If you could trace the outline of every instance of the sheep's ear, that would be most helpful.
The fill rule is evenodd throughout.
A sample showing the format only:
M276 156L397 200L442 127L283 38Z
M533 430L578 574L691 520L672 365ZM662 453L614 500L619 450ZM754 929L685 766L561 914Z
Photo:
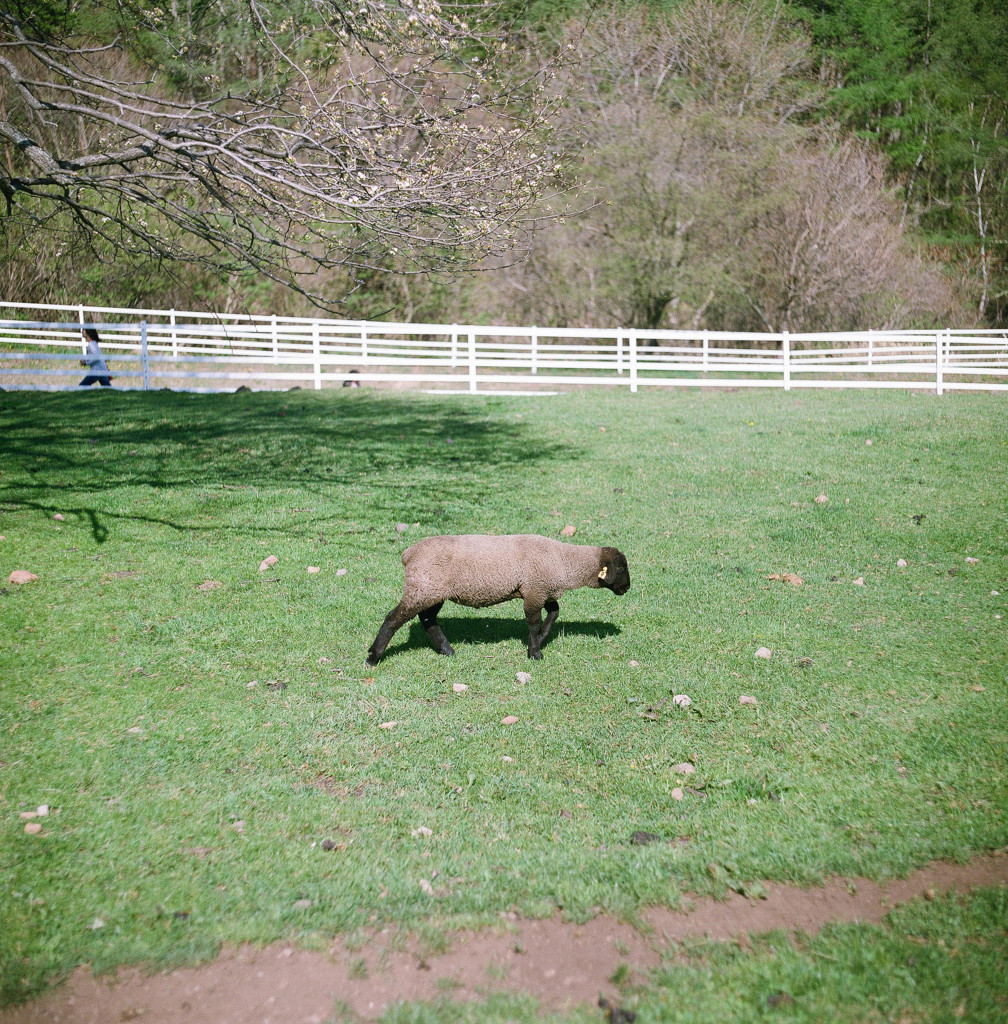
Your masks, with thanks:
M607 576L609 566L604 564L598 574L598 578L601 580L605 580Z

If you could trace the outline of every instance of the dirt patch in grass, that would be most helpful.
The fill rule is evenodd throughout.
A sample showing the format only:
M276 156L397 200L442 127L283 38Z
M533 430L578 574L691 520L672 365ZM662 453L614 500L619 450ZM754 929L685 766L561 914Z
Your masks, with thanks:
M136 968L121 969L113 976L94 978L86 967L80 967L50 996L0 1012L0 1024L92 1024L139 1019L146 1024L259 1024L322 1024L340 1002L364 1019L376 1018L389 1006L401 1001L482 999L492 992L518 992L536 997L544 1007L557 1009L596 1002L600 995L615 996L614 975L622 980L657 966L668 944L692 938L727 940L778 929L814 933L829 922L878 922L899 903L952 891L1008 884L1008 856L1002 850L961 865L937 862L902 879L880 884L864 879L833 878L823 887L805 889L767 882L765 899L752 900L732 892L723 900L697 898L678 911L654 907L643 915L649 934L605 916L577 925L555 917L535 921L502 914L501 928L457 934L444 952L430 952L415 938L404 943L387 930L374 933L362 946L351 948L338 941L327 953L301 951L288 946L228 950L210 964L151 975Z

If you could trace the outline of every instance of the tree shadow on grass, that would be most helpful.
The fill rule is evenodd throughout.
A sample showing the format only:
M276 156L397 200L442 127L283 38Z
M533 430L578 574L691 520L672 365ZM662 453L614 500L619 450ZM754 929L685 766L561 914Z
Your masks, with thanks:
M500 618L452 614L447 605L439 616L438 621L450 643L457 649L470 645L490 645L505 642L514 642L526 647L528 639L528 628L523 617L520 603L515 603L512 608L518 612L517 617L510 616L503 610ZM564 634L600 638L618 635L622 630L611 622L563 620L561 607L561 618L557 621L543 646L544 650L555 641L562 642ZM383 660L402 652L415 649L428 649L434 654L430 639L415 618L409 628L408 636L388 648Z
M198 521L201 499L220 498L219 489L296 489L303 496L358 509L362 518L386 515L395 519L439 516L450 503L478 504L489 485L512 469L578 456L574 446L536 437L531 425L495 414L491 403L364 390L198 395L169 392L110 392L104 388L99 393L55 394L22 392L0 394L0 468L0 499L9 507L75 513L89 519L95 541L104 542L116 518L146 521L181 530L206 530L206 520ZM115 509L115 501L100 496L128 488L166 489L192 494L194 518L160 517L148 511ZM216 495L200 494L200 488L217 489Z

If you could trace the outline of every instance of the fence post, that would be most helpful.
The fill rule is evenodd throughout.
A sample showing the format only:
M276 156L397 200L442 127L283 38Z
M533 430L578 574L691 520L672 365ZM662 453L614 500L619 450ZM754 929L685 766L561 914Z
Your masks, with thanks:
M791 390L790 362L790 338L788 330L783 330L782 335L783 369L783 384L785 392Z
M637 329L631 329L628 335L629 349L630 389L631 393L637 393Z
M451 341L451 360L450 364L453 369L457 366L458 358L458 324L452 324Z
M936 395L940 396L943 395L943 365L942 367L943 343L942 332L938 331L935 336L935 371Z
M469 380L469 389L470 393L477 393L477 387L476 339L475 332L470 331L468 335L468 358Z
M277 318L276 313L271 316L271 335L273 359L274 364L278 362L278 341Z
M708 371L709 367L709 330L704 328L702 338L703 351L702 364L704 372Z
M321 390L322 386L319 323L315 319L312 326L313 364L314 390Z
M623 332L620 330L616 332L616 352L617 374L622 375L624 371L623 342Z
M874 331L869 328L868 335L867 364L870 369L873 365L873 339Z
M146 391L150 389L150 374L147 331L147 320L142 320L140 325L141 356L143 389Z
M83 329L85 321L85 316L83 304L78 305L80 329L83 333ZM81 334L79 341L82 347L82 353L86 355L87 353L87 342L84 338L82 333Z
M360 334L361 346L361 361L366 364L368 359L368 336L366 323L362 323Z
M533 375L537 374L538 337L538 331L535 325L530 330L530 370Z
M178 348L176 322L176 312L174 308L170 310L169 318L171 330L171 335L172 355L173 359L177 359L178 355Z

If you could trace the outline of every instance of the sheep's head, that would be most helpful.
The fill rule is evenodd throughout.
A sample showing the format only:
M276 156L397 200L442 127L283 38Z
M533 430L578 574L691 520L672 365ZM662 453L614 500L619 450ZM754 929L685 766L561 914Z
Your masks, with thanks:
M599 586L612 590L617 595L625 594L630 589L630 579L627 559L618 549L611 547L603 547L599 575Z

